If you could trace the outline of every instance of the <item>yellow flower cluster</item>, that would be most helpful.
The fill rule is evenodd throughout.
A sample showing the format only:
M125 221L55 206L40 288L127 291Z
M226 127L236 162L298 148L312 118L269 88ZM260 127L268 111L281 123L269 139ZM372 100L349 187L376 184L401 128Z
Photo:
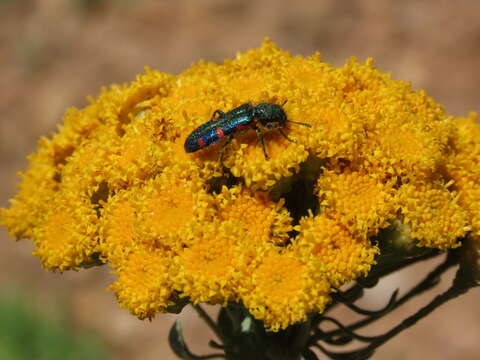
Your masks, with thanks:
M322 312L330 300L329 294L337 288L369 272L380 250L374 236L394 222L403 224L413 242L420 246L444 250L458 246L465 235L480 237L480 128L474 115L458 119L448 116L425 92L412 90L410 85L378 71L370 58L364 64L352 59L339 69L320 61L319 53L307 58L292 56L266 40L260 48L251 50L221 64L200 62L178 76L147 70L132 83L106 89L84 109L68 109L62 126L50 139L42 138L9 209L1 210L1 221L15 238L32 238L45 268L63 271L102 262L110 265L119 277L111 287L122 306L140 318L152 318L156 313L166 312L184 298L193 303L243 302L255 318L263 320L267 329L277 331L306 318L308 312ZM183 147L188 134L211 117L216 108L226 112L246 102L283 104L288 120L311 124L311 128L288 123L284 130L293 143L276 130L265 132L265 147L270 159L266 160L254 130L242 132L225 148L222 163L219 159L220 142L196 153L186 153Z

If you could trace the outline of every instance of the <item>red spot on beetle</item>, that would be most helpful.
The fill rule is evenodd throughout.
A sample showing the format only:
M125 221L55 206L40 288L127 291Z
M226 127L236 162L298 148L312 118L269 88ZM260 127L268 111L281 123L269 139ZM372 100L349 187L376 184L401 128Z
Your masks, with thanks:
M203 139L202 138L198 138L197 142L200 147L200 148L204 148L205 147L205 143Z
M223 138L225 135L222 129L221 128L217 128L216 131L218 135L219 138Z

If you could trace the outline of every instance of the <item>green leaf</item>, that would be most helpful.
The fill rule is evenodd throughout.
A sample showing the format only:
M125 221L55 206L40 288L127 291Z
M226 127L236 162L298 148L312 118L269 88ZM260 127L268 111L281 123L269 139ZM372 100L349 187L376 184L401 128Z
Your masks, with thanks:
M171 328L169 334L169 343L172 349L177 356L182 359L189 360L197 360L208 359L219 358L223 357L223 354L217 354L201 356L195 355L189 350L185 342L183 335L182 328L180 320L176 320L174 324Z
M219 330L223 335L224 337L228 339L234 336L235 331L231 316L229 313L229 309L225 307L222 307L218 314L217 325Z
M197 359L190 351L187 346L184 339L180 320L176 320L174 324L171 328L169 334L169 343L172 349L176 355L182 359L192 360L193 359Z

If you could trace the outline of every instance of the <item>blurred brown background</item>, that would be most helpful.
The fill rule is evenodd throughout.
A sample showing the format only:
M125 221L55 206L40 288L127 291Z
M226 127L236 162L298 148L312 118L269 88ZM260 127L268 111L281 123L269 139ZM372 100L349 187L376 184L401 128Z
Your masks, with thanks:
M236 52L259 46L264 36L270 36L278 46L295 54L307 55L319 50L324 60L340 66L351 55L375 58L377 66L384 72L392 72L394 77L412 81L414 88L424 88L453 115L465 115L471 110L480 111L480 0L402 0L337 1L333 0L286 1L282 0L249 1L245 0L183 0L171 1L149 0L0 0L0 206L4 208L15 193L16 172L26 168L25 156L34 150L38 137L53 132L67 106L86 106L85 95L96 95L102 85L132 80L146 65L165 72L178 73L200 59L219 62L235 56ZM38 259L31 257L32 245L28 240L15 244L7 237L5 229L0 228L0 289L5 292L21 288L30 293L32 302L45 312L61 308L66 311L72 327L83 327L97 333L113 349L113 359L176 359L168 347L166 336L175 315L160 316L151 322L138 320L119 308L112 293L104 290L114 280L107 267L59 274L42 271ZM372 359L479 359L480 299L478 292L472 292L446 305L415 327L397 337L377 352ZM406 286L418 277L418 270L400 274L385 282L362 303L366 306L380 307L389 292L397 286ZM193 349L200 353L207 350L205 345L210 335L193 313L187 309L181 316ZM388 322L372 329L372 334L385 330L411 313L434 294L429 295L393 313ZM350 319L347 312L342 319Z

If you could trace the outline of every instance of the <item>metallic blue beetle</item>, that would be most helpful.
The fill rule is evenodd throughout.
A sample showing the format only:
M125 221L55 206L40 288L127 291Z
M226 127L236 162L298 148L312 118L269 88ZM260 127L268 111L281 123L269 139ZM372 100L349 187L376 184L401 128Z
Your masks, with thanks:
M222 146L220 154L220 161L222 160L224 148L230 143L235 134L250 129L254 129L262 145L265 159L269 158L266 152L264 143L263 128L270 129L278 129L283 136L288 140L292 142L297 142L289 138L285 133L283 129L288 122L311 127L310 124L296 122L288 120L282 107L286 102L281 105L266 103L261 103L255 106L250 103L243 104L225 113L220 110L215 110L211 119L194 130L187 138L184 145L186 153L192 153L218 142L227 136L226 142Z

